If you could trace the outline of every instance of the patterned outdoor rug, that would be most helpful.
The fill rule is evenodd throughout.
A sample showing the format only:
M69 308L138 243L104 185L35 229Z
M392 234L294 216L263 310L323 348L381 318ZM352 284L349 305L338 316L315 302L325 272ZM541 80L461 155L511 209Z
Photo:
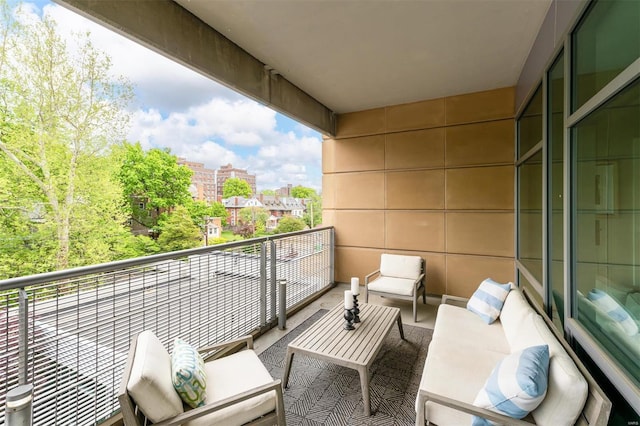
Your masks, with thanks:
M371 417L364 416L360 380L357 371L298 354L294 358L289 380L289 386L284 392L284 401L287 425L415 425L415 401L429 344L433 330L412 326L403 325L405 341L400 340L398 329L394 324L370 370ZM282 379L283 375L287 344L328 311L323 308L263 352L260 357L274 378Z

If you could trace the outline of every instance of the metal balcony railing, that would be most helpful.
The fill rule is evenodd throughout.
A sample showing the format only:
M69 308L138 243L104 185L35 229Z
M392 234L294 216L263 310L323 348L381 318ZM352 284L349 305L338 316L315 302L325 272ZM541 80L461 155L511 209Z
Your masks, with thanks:
M334 283L334 228L322 228L116 262L0 281L0 401L4 407L5 393L20 384L29 383L34 386L34 425L86 425L99 423L113 416L119 409L116 395L132 335L151 328L169 349L175 337L180 337L198 347L273 327L286 311ZM278 294L279 289L286 289L286 294ZM1 413L0 426L6 417ZM280 305L285 298L286 306Z

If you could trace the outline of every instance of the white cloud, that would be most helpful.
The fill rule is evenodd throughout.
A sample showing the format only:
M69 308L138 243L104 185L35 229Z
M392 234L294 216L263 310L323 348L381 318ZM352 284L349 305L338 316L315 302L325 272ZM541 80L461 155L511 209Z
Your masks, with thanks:
M132 125L127 138L132 141L140 141L143 147L168 147L175 154L193 161L201 162L211 169L230 163L256 175L259 189L275 189L288 184L308 186L320 191L321 182L321 138L318 133L301 125L291 125L292 131L284 133L277 130L276 112L233 91L61 6L50 4L43 7L43 14L49 15L59 23L59 30L67 38L74 33L91 31L93 45L112 57L113 74L126 76L136 87L136 101L132 107ZM37 7L26 5L32 19L37 16Z

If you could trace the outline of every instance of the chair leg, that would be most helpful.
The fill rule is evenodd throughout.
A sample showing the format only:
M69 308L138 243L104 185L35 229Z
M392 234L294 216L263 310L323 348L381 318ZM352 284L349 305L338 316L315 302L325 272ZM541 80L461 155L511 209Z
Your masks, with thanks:
M284 408L282 387L280 385L276 390L276 403L277 425L280 426L285 426L286 424L285 410Z
M364 290L365 296L365 303L368 303L368 288L366 284L365 285L365 290L364 288L365 292Z
M416 294L413 299L413 321L416 322L417 322L417 301L418 295Z
M426 304L426 290L424 287L422 293L423 304Z

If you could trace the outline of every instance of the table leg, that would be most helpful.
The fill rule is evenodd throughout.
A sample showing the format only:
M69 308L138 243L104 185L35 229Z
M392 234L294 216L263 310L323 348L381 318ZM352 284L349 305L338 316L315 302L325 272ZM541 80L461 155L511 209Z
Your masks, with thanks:
M363 398L364 414L366 416L370 416L371 414L370 398L369 385L369 374L368 367L364 366L358 368L358 370L360 377Z
M403 329L402 320L401 321L401 317L398 313L397 321L400 335L402 340L405 340Z
M293 358L294 354L292 350L288 347L287 351L285 368L283 380L283 386L285 389L288 385L289 376Z

